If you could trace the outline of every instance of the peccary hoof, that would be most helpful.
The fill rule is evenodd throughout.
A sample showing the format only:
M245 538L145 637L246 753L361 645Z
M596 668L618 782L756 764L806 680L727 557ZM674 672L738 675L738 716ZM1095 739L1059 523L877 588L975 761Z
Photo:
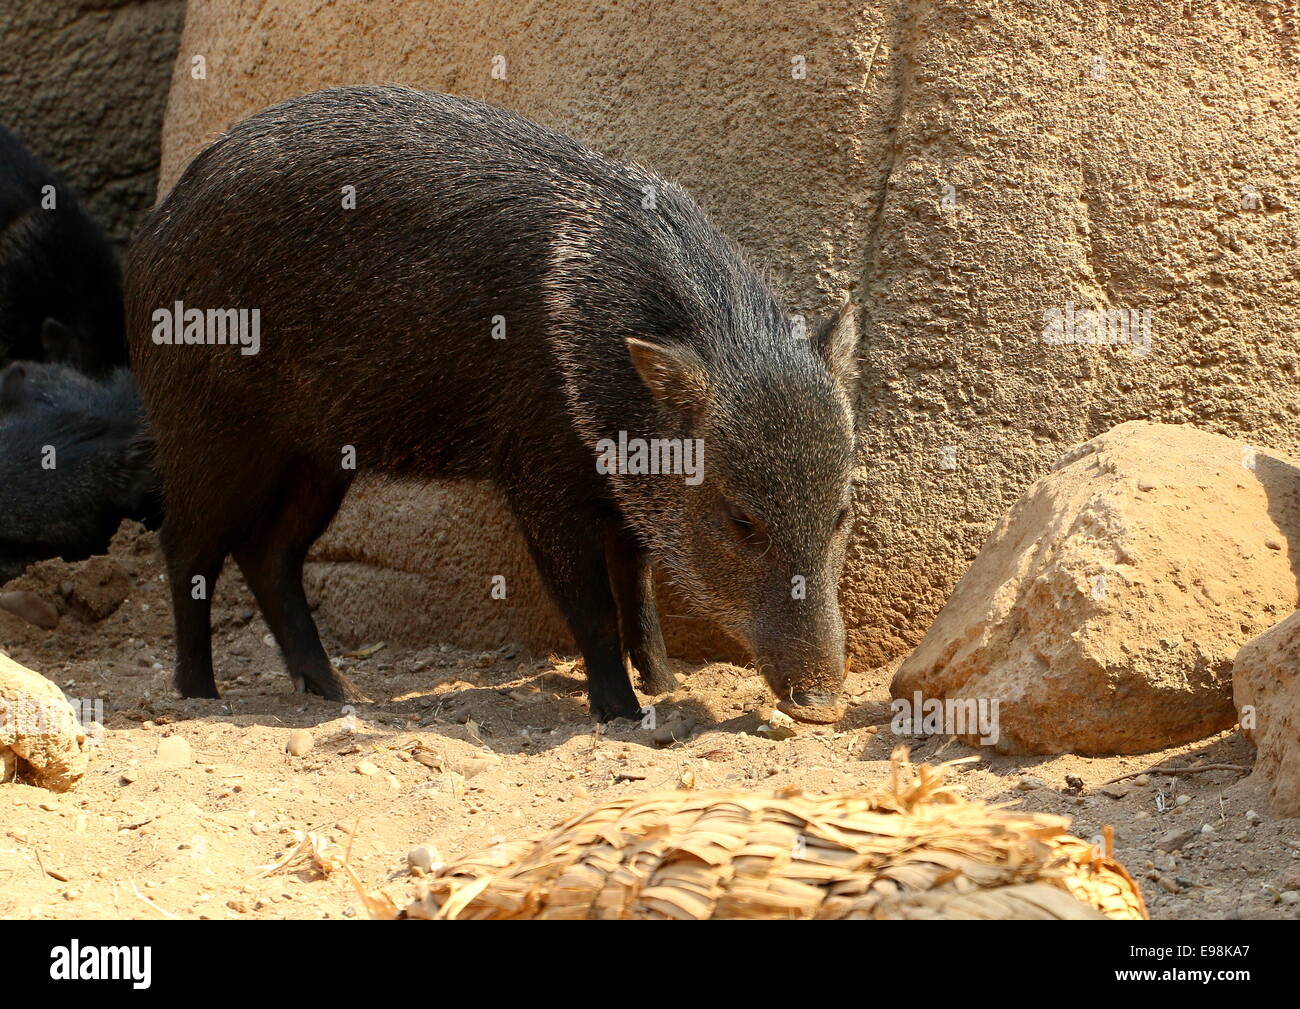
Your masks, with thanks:
M294 692L303 692L334 701L346 703L371 703L370 698L348 678L336 670L332 670L332 681L320 684L294 677Z
M623 719L639 723L643 717L643 709L639 706L626 710L621 710L610 707L598 706L593 704L591 708L592 717L598 723L604 723L619 719Z
M648 668L638 667L639 673L638 682L643 693L654 696L675 692L680 685L675 675L668 669L647 664Z
M799 721L817 724L829 724L837 722L843 717L845 709L843 701L835 695L795 692L792 699L783 699L778 702L777 709Z

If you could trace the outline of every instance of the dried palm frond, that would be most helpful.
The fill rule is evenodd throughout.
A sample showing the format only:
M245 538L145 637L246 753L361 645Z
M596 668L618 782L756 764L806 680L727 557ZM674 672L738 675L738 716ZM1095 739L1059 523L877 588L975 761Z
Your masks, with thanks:
M793 790L766 796L735 792L662 792L616 800L562 823L546 836L503 844L451 863L421 883L403 917L421 919L669 919L1146 918L1139 888L1112 856L1067 833L1069 818L1021 812L965 798L944 782L952 764L907 768L905 751L895 752L889 785L874 793L808 796Z

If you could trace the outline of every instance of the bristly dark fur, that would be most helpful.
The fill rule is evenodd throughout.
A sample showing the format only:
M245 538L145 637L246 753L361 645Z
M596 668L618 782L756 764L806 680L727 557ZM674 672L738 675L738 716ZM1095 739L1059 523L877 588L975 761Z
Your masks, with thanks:
M81 206L71 188L32 156L12 133L0 126L0 367L12 360L55 361L99 376L127 363L120 270L112 248L99 226ZM55 208L42 207L43 188L54 187Z
M386 86L321 91L283 103L244 121L199 155L142 229L127 258L128 328L132 357L156 436L168 513L163 532L176 605L179 687L187 694L214 696L206 601L191 598L195 577L212 582L232 552L252 585L296 681L332 698L353 696L320 647L299 583L302 557L333 516L354 473L340 467L342 447L355 446L359 468L423 478L467 476L491 479L505 492L542 575L585 656L593 711L600 717L637 713L625 659L653 692L672 682L652 597L651 557L708 613L751 647L764 674L781 696L834 693L842 680L844 644L835 588L843 558L853 434L843 355L852 352L851 318L798 339L768 287L682 190L638 166L614 162L509 111L468 99ZM189 307L261 309L262 350L252 357L222 346L156 346L151 314L178 301ZM705 442L704 481L691 487L679 476L600 475L594 443L622 431L633 437L693 437ZM356 187L356 210L341 206L347 186ZM807 598L791 598L796 578L807 580ZM505 319L506 339L491 338L495 317ZM648 372L666 382L657 394L644 380Z
M0 372L0 582L16 576L31 562L58 555L72 561L105 551L124 517L153 522L159 510L159 491L134 380L128 370L121 368L104 381L95 380L63 365L19 362ZM48 446L54 448L53 468L44 466Z

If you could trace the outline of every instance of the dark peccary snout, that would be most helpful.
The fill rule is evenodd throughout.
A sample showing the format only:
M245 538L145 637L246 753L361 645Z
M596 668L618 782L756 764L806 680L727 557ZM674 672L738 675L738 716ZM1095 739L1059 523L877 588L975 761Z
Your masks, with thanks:
M111 538L126 517L154 524L159 510L159 492L135 383L129 371L120 368L105 380L95 380L66 366L31 362L12 364L0 372L0 583L16 576L30 563L57 555L73 561L106 551Z
M0 126L0 367L13 360L61 362L91 374L104 375L127 362L120 271L115 255L101 229L80 205L73 191L28 152L11 132Z
M848 394L854 360L854 327L848 311L802 335L752 269L681 189L636 166L613 162L506 110L466 99L385 86L330 90L294 99L245 120L200 154L141 230L127 257L127 317L131 353L155 433L167 511L162 532L176 611L178 688L187 696L215 696L208 603L225 555L234 553L298 683L329 698L348 699L355 690L329 665L300 584L305 552L332 519L357 469L403 476L488 478L500 487L585 660L592 711L599 719L639 714L628 663L651 693L674 685L653 600L651 559L705 612L749 645L768 683L797 714L824 718L842 686L845 641L835 593L847 534L853 426ZM260 346L215 335L204 313L260 312ZM637 439L676 443L684 472L642 472L632 459ZM687 451L703 444L703 469L689 470Z

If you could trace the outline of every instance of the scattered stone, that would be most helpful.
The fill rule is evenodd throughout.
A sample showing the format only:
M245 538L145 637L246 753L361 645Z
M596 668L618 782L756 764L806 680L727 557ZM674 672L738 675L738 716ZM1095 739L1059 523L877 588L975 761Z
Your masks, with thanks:
M436 866L441 864L442 860L437 848L431 842L413 846L407 854L407 862L408 866L426 873L432 872Z
M1122 799L1128 795L1131 790L1131 786L1121 782L1117 782L1103 786L1100 791L1109 797L1116 800Z
M57 609L38 595L29 591L10 591L0 593L0 608L17 616L29 623L44 629L53 629L58 625L60 617Z
M1047 787L1047 783L1044 779L1030 775L1024 775L1019 778L1014 786L1017 790L1028 791L1041 789Z
M379 772L379 768L373 763L368 760L361 760L355 767L356 773L365 776L373 776Z
M1151 780L1148 774L1143 773L1136 776L1133 780L1133 784L1140 787L1145 787L1149 785Z
M311 750L314 742L310 731L303 729L295 729L290 734L286 743L286 752L295 757L303 756Z
M1157 849L1164 852L1170 852L1180 849L1197 834L1196 828L1185 828L1167 833L1156 842Z
M1181 807L1191 803L1191 797L1186 794L1180 794L1176 800L1176 805Z
M1176 894L1182 892L1182 887L1177 880L1166 876L1160 876L1156 883L1163 889L1172 894Z
M189 765L192 761L192 754L190 744L184 736L173 735L162 738L158 743L156 750L156 759L159 764L165 766L182 766Z
M697 724L695 719L682 716L675 716L667 722L655 728L651 733L651 740L656 746L665 747L677 742L684 742L689 738Z
M1215 829L1211 824L1207 823L1200 828L1200 833L1204 835L1211 835L1216 833Z
M1245 814L1245 819L1252 825L1256 825L1262 822L1262 816L1253 809L1247 811Z

